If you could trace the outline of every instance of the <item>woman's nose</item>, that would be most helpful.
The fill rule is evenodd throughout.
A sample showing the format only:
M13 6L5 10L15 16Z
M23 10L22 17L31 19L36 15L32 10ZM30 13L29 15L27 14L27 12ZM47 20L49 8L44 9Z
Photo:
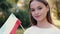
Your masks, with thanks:
M39 14L40 13L36 10L35 9L35 14Z

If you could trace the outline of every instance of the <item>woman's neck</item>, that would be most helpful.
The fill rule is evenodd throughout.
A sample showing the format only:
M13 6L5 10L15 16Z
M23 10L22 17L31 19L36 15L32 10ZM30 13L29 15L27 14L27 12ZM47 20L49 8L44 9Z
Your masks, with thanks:
M46 18L41 21L37 21L37 26L41 28L50 28L51 26L51 25L47 20Z

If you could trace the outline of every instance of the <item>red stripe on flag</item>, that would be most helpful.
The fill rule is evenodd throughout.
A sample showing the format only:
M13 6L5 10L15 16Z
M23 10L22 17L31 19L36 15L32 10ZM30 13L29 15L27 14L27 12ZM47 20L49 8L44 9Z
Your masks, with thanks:
M13 28L11 32L9 33L11 34L15 34L18 27L21 23L21 21L19 20L17 20L16 23Z

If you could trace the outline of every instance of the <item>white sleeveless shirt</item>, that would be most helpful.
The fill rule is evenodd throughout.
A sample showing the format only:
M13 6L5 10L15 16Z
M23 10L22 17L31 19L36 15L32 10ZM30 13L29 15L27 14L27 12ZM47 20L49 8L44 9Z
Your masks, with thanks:
M60 34L60 30L54 26L52 24L53 28L40 28L36 26L32 26L25 31L24 34Z

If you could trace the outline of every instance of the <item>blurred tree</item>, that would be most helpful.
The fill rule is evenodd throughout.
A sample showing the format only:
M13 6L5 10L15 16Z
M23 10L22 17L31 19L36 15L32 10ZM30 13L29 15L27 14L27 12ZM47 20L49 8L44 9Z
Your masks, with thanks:
M17 9L18 11L16 11L16 13L15 13L17 17L22 21L22 25L23 25L23 27L27 28L26 27L29 27L30 26L30 20L29 20L29 3L26 3L26 2L29 2L29 0L27 1L25 0L23 3L25 4L22 6L21 7L19 5ZM21 2L21 1L20 2ZM21 4L20 4L21 5ZM19 8L20 7L20 8ZM21 9L20 9L21 8Z
M58 19L60 19L60 0L48 0L49 4L51 8L51 12L55 13L54 14L53 16L57 18Z
M22 9L19 9L19 12L16 13L16 15L22 21L22 24L25 29L25 28L30 26L30 20L29 20L29 7L28 6L29 6L29 3L25 3L25 2L27 2L27 1L24 1L24 6L22 6ZM28 1L29 2L29 1Z
M0 16L1 14L0 21L0 28L2 26L10 14L9 9L10 8L12 7L10 3L6 2L6 0L0 0ZM2 11L2 15L1 13Z
M56 0L56 5L58 13L58 18L60 21L60 0Z

